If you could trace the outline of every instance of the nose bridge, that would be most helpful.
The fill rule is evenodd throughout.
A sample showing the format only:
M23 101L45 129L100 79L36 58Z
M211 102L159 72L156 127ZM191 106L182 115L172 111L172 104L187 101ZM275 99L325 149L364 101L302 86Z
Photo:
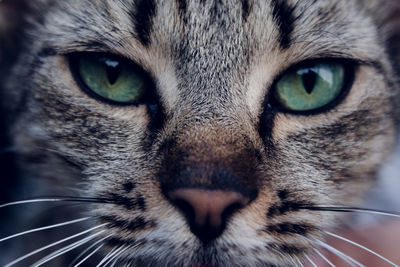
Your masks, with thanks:
M173 134L174 138L170 139L166 144L161 146L163 157L162 171L160 177L164 190L173 190L179 188L200 188L208 190L230 190L238 192L252 199L257 192L257 166L260 161L260 154L250 139L238 125L224 125L192 124L179 130Z
M209 165L218 168L233 169L235 162L245 158L252 157L252 152L254 148L248 137L243 133L239 127L234 127L232 124L228 126L211 128L203 127L198 128L194 127L184 134L180 140L180 147L188 152L186 159L187 163L191 165L205 166Z

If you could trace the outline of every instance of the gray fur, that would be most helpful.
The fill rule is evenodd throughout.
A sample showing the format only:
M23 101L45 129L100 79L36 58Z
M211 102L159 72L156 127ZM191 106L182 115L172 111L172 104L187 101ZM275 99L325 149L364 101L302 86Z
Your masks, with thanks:
M272 1L248 0L248 13L243 10L243 1L187 1L183 9L178 1L156 0L147 46L141 42L132 16L137 4L133 1L103 0L99 1L79 0L52 1L36 0L27 16L24 47L4 84L2 103L7 113L7 132L11 138L21 176L19 188L28 188L29 192L17 196L22 198L40 195L78 195L107 198L117 195L130 201L120 205L90 205L82 209L84 214L98 218L97 222L111 222L106 233L132 247L122 254L122 258L139 266L188 266L199 263L207 263L214 266L293 266L293 259L302 259L314 245L298 231L281 233L273 230L284 224L299 225L306 228L304 235L311 238L321 238L322 231L334 228L342 215L325 212L278 209L286 203L309 204L320 206L356 206L376 181L376 173L393 148L399 115L399 91L395 64L400 54L396 45L387 48L388 41L399 41L398 3L394 1L362 0L306 0L285 0L286 4L295 7L289 47L282 47L279 24L273 14ZM225 231L212 245L204 247L193 234L181 213L162 193L163 186L174 182L169 171L179 164L189 167L212 165L215 160L227 168L240 164L246 176L240 178L241 186L258 189L258 197L231 217ZM152 119L145 106L115 106L100 102L82 92L72 76L66 55L83 51L109 52L120 55L138 63L155 78L165 118L160 128L151 128ZM316 58L339 58L355 60L358 65L353 86L345 99L334 108L319 114L304 116L266 110L265 101L275 79L291 66L302 61ZM18 219L20 227L30 228L36 224L33 219L45 208L40 206ZM32 244L17 243L16 248L0 254L2 264L29 248ZM54 210L41 216L39 223L64 217ZM203 186L213 181L192 177L189 182ZM33 247L46 244L48 238L42 234ZM77 210L65 214L66 219L76 218ZM61 267L69 260L67 256L58 260ZM129 222L138 227L132 230L122 224ZM123 187L129 182L135 184L131 191ZM170 140L175 140L172 144L162 146ZM177 156L182 150L186 156ZM265 119L273 113L272 120Z

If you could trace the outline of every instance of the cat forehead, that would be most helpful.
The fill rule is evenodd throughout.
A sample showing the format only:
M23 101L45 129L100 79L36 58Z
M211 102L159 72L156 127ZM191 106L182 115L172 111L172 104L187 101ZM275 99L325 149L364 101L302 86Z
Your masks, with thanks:
M244 46L256 47L264 52L278 48L282 50L301 50L306 54L308 50L325 52L337 50L351 55L367 49L366 45L375 38L373 25L363 9L367 2L352 0L348 1L332 0L232 0L223 1L209 0L200 1L182 0L140 0L130 1L100 0L95 2L84 0L48 1L50 8L45 14L46 31L50 34L49 39L54 35L66 50L70 44L71 49L89 48L101 44L116 50L122 46L128 51L126 46L133 43L135 48L146 49L152 46L165 48L169 47L182 49L182 41L191 42L184 49L195 48L199 50L211 47L230 48ZM245 42L239 41L245 38Z
M57 2L52 1L43 21L44 27L39 27L44 33L38 35L44 47L49 46L60 54L65 54L83 51L102 52L111 52L131 59L139 64L154 76L163 90L161 96L168 109L175 107L178 102L188 100L192 110L196 104L203 109L213 98L213 105L225 106L218 101L236 103L232 108L242 108L243 103L234 99L248 99L247 107L260 107L264 95L276 76L292 65L308 59L325 58L347 58L366 61L379 61L382 57L383 51L377 41L374 25L359 1L297 0L230 0L226 1L208 0L200 1L178 0L174 1L154 0L121 1L111 0L91 1L85 0L69 0ZM258 109L254 108L253 113L255 117Z

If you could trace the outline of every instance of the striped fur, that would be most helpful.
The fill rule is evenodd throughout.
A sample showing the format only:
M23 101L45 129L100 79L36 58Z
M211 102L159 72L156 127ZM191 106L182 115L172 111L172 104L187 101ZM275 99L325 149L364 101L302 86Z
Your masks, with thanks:
M130 246L121 255L121 261L130 262L134 266L192 266L196 264L211 266L288 266L301 259L314 247L309 238L321 238L322 231L336 227L341 217L337 214L301 210L301 206L355 206L376 180L375 175L394 145L399 115L399 89L396 75L399 52L399 22L396 15L400 8L396 1L362 0L173 0L95 0L35 0L26 16L27 22L22 51L17 62L2 81L2 105L6 113L7 132L15 151L16 164L20 174L13 188L17 192L29 192L14 197L45 195L80 195L113 200L113 205L96 205L81 209L84 214L94 217L96 223L108 223L104 236L111 234L106 247ZM270 105L269 99L273 84L284 71L299 62L319 58L348 60L356 65L354 82L347 96L333 108L317 114L301 115L282 112ZM68 55L77 52L100 52L117 54L138 64L154 78L158 109L152 110L145 106L120 106L107 104L90 97L81 90L71 74ZM251 203L231 216L222 235L211 244L204 245L193 235L185 218L163 193L166 189L184 185L234 190L255 196ZM23 216L9 215L10 219L20 222L15 226L33 225L64 217L58 211L44 212L40 205ZM27 251L33 244L16 244L17 249L0 248L0 266L15 257L14 252ZM235 178L207 175L199 166L212 171L222 166L230 171ZM46 244L48 236L40 235L34 245ZM70 258L66 256L58 258L58 264L63 267ZM63 215L70 219L77 211L73 210Z

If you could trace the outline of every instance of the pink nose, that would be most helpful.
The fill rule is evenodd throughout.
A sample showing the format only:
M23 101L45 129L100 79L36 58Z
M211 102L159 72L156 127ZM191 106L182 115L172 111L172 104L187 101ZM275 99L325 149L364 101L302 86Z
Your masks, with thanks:
M168 194L173 203L181 210L188 220L190 224L191 230L203 243L207 243L216 238L222 233L226 225L226 221L232 213L241 207L245 206L250 200L239 193L231 191L215 190L209 190L186 188L173 190Z

